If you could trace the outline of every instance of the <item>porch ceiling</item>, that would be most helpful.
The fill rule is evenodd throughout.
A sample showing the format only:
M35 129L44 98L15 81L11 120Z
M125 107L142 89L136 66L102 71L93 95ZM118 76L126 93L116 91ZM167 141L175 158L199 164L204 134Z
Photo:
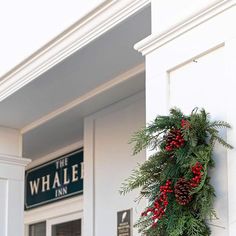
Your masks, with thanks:
M50 152L61 146L68 144L83 137L83 117L115 102L123 98L136 93L144 89L144 74L140 74L135 76L131 79L116 85L109 90L85 101L78 106L53 118L45 123L38 125L31 129L26 128L36 121L42 119L50 113L83 96L112 79L138 65L144 63L144 58L132 48L134 44L149 35L151 30L150 19L151 17L150 8L147 8L134 15L119 25L57 65L0 103L0 125L23 130L23 155L30 158L35 158Z

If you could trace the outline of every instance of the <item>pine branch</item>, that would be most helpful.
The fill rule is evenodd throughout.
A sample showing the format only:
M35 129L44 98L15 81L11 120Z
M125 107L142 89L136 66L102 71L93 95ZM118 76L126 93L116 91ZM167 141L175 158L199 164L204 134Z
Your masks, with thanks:
M148 205L144 213L135 225L139 230L139 232L147 236L210 236L210 231L205 220L216 218L215 211L213 207L215 192L213 187L210 183L210 179L208 170L214 166L214 160L212 154L216 141L228 149L233 147L219 136L219 129L224 128L230 128L229 123L222 121L215 121L211 122L209 114L203 109L194 109L190 116L186 116L178 108L172 108L169 116L158 116L155 120L139 131L132 136L131 143L135 145L133 151L135 155L142 150L148 148L156 150L155 154L133 171L129 178L124 181L121 188L120 193L124 195L133 190L139 188L140 192L139 200L144 197L148 199ZM170 193L165 189L170 189Z
M215 129L222 128L231 128L231 125L228 123L224 121L214 121L210 123L208 127L211 128L217 128Z
M232 146L225 141L225 140L218 136L214 135L212 137L212 142L214 145L215 141L216 141L228 149L233 149L233 146Z

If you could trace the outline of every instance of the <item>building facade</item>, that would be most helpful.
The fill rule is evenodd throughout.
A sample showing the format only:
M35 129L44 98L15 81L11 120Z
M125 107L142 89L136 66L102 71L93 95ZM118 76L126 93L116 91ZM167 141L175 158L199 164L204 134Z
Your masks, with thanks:
M234 130L236 122L234 109L236 60L236 30L233 24L236 19L236 0L187 1L155 0L128 0L110 1L104 2L48 44L3 77L0 83L0 184L1 188L0 201L0 236L102 236L117 236L117 226L119 222L119 212L130 215L130 226L136 221L145 205L145 200L138 203L134 201L138 197L138 192L134 192L124 197L119 194L121 183L127 178L138 163L142 163L149 155L148 151L132 157L132 146L129 141L133 133L155 118L156 114L167 114L170 107L176 106L189 114L194 107L205 107L212 115L212 119L222 119L228 121L234 129L221 134L235 147L236 137ZM209 222L214 236L236 236L236 193L234 186L236 162L235 157L235 150L226 151L217 146L214 155L216 167L211 174L212 182L216 189L215 207L219 219ZM132 229L131 235L139 235L136 229Z

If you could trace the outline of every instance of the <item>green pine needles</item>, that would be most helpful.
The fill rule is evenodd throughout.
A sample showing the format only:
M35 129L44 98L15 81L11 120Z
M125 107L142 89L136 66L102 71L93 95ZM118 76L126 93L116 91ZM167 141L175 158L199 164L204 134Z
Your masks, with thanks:
M136 133L133 137L131 141L134 145L134 154L139 153L142 149L148 148L156 151L148 160L138 167L122 185L121 193L125 194L137 188L141 188L140 198L144 197L148 199L148 205L140 217L135 226L139 228L140 233L149 236L207 236L211 234L206 221L216 217L213 205L215 194L214 188L210 183L209 169L214 167L214 162L212 154L215 143L218 142L227 148L233 148L219 136L219 128L230 128L229 124L223 121L210 121L208 113L203 109L199 111L196 109L188 116L184 115L179 109L170 109L170 116L159 116L145 128Z

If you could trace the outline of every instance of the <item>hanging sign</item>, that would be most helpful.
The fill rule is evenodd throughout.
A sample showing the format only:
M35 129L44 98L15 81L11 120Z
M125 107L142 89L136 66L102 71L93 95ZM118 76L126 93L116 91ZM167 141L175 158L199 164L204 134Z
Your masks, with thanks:
M80 194L82 194L83 190L83 150L81 149L60 157L54 160L26 171L25 190L25 210L29 209L46 204L69 197Z
M117 212L117 236L131 236L132 229L131 220L131 216L132 210L130 209L126 210L125 210Z

